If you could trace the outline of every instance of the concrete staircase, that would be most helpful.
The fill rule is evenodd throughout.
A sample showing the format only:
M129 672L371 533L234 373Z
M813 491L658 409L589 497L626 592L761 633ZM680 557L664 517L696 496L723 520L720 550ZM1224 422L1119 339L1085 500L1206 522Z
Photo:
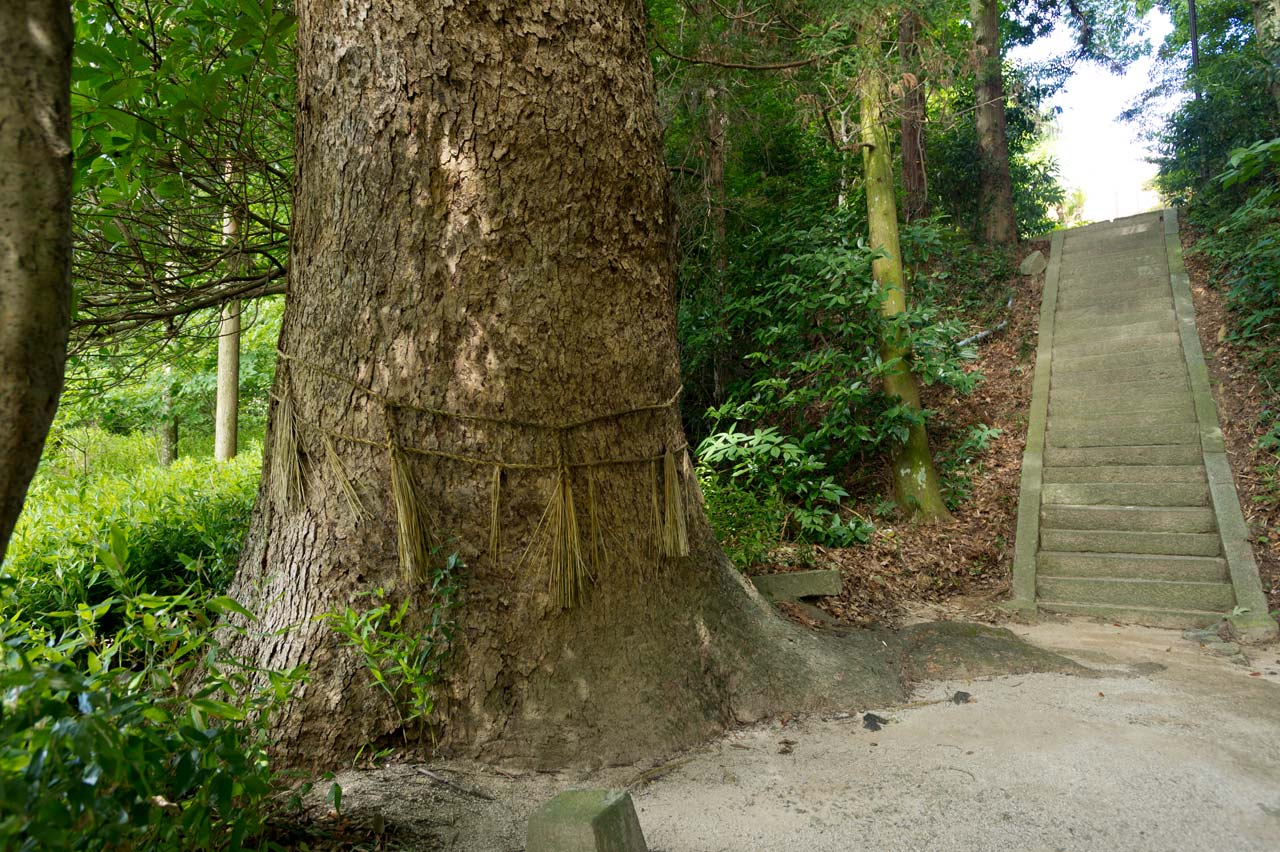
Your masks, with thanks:
M1015 562L1015 605L1165 626L1204 626L1233 615L1239 629L1273 633L1222 443L1177 240L1176 213L1166 211L1055 233L1046 277L1035 382L1024 467Z

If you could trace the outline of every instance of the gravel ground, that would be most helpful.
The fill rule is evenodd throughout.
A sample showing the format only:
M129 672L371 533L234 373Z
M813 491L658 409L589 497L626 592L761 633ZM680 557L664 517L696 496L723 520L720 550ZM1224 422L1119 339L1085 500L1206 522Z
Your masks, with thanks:
M630 786L647 840L653 852L748 852L882 850L1168 850L1213 852L1280 849L1280 648L1246 649L1247 659L1219 657L1175 631L1074 621L1010 626L1034 644L1061 652L1096 670L1093 676L1042 674L926 684L904 708L867 708L888 721L880 731L867 730L862 715L787 720L733 731L716 741L654 767L616 767L583 774L507 776L485 767L460 762L431 764L433 771L493 800L457 792L409 766L341 776L350 814L379 813L406 848L504 852L521 850L527 814L561 789ZM966 704L952 701L958 691L972 696Z

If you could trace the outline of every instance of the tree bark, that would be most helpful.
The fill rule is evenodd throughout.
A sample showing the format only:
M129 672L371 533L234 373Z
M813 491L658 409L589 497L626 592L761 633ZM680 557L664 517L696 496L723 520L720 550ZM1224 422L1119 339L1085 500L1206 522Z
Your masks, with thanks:
M979 212L982 235L986 241L997 244L1010 245L1017 241L1016 219L1013 204L1006 126L1006 104L1003 82L999 25L999 0L970 0L970 13L973 20L974 44L976 63L976 129L978 140L979 192Z
M65 0L8 0L0 6L0 562L22 507L31 477L35 473L63 384L70 310L70 196L71 164L69 106L72 28L69 5Z
M486 0L460 6L405 0L344 3L304 0L297 4L299 91L297 174L289 301L285 311L271 428L284 437L294 409L302 494L263 487L232 593L260 615L240 650L262 666L308 664L312 678L281 721L275 739L286 762L332 764L396 729L395 715L361 668L316 618L380 586L410 600L418 628L431 624L431 590L402 578L387 443L411 448L402 457L438 537L465 562L454 652L438 679L439 747L515 764L549 767L630 761L694 743L732 723L788 708L847 706L900 691L884 660L863 640L821 641L778 617L729 566L707 528L687 466L677 476L691 495L686 506L654 491L668 449L681 456L685 440L672 399L679 383L675 337L673 236L640 0ZM567 483L578 507L580 549L594 576L575 606L563 609L553 592L545 510ZM687 521L688 556L659 557L655 513ZM266 454L264 483L292 468L284 440ZM339 480L346 473L371 518L350 510ZM328 462L327 438L342 464Z
M926 89L921 80L922 72L919 55L918 39L921 26L921 18L918 12L909 9L903 11L899 23L900 54L904 73L904 92L901 119L901 131L904 197L904 219L909 222L928 217L930 213L924 143L927 97Z
M883 290L882 313L890 321L906 311L906 301L887 119L880 79L872 72L864 72L860 81L862 144L870 246L884 253L872 263L873 276ZM890 322L881 343L881 360L886 365L885 390L911 412L915 420L893 462L895 497L903 512L925 521L938 521L950 518L941 491L940 480L932 461L916 380L911 370L911 354L907 345L896 336ZM869 24L863 30L861 39L867 55L879 45L874 31Z

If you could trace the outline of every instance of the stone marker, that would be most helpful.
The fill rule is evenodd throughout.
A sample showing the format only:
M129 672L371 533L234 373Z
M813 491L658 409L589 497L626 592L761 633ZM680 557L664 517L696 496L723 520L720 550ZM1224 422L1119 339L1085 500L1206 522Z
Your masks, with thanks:
M807 597L840 595L842 588L841 574L838 570L828 569L755 576L750 578L760 593L772 599L791 600Z
M648 852L631 796L623 790L567 790L540 806L529 819L525 852Z
M1045 271L1048 264L1043 253L1038 250L1028 255L1021 263L1019 269L1021 274L1031 276L1037 275Z

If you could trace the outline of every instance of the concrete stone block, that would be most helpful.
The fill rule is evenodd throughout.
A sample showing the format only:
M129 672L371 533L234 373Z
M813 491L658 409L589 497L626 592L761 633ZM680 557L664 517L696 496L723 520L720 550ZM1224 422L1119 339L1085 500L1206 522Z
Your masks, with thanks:
M1225 560L1219 557L1172 556L1163 554L1137 554L1129 552L1085 553L1041 550L1038 556L1038 572L1045 576L1068 577L1117 578L1151 580L1167 580L1218 583L1229 581L1229 576ZM1124 547L1124 542L1119 540L1118 545Z
M755 576L750 578L760 593L774 600L794 600L807 597L828 596L840 595L842 588L842 580L839 570L825 569Z
M1200 464L1202 457L1200 447L1194 444L1176 444L1161 446L1070 447L1046 447L1044 457L1046 467L1068 467L1110 465L1141 465L1176 466Z
M1044 529L1041 535L1041 545L1046 550L1103 553L1120 553L1180 556L1213 557L1221 553L1220 539L1216 533L1191 534L1172 533L1087 530L1056 530Z
M624 790L567 790L538 808L529 820L525 852L648 852L631 796Z
M1210 497L1207 483L1094 483L1044 483L1042 492L1044 504L1152 506L1208 506Z
M1235 605L1235 595L1229 582L1205 583L1175 581L1047 577L1037 575L1037 592L1041 597L1071 603L1217 612L1227 612Z
M1058 483L1205 483L1206 477L1203 468L1198 465L1099 465L1072 467L1049 467L1044 469L1043 480L1045 484Z
M1119 506L1089 506L1045 505L1042 509L1042 527L1056 529L1194 533L1217 532L1216 519L1211 508L1158 508Z
M1021 262L1019 270L1022 275L1034 276L1044 272L1048 265L1047 260L1042 252L1038 250L1029 255Z
M1182 345L1172 320L1156 322L1145 322L1130 326L1081 327L1078 333L1065 337L1055 330L1054 358L1087 355L1101 355L1138 350L1167 345ZM1120 329L1115 335L1099 337L1090 332L1110 332L1114 329Z

